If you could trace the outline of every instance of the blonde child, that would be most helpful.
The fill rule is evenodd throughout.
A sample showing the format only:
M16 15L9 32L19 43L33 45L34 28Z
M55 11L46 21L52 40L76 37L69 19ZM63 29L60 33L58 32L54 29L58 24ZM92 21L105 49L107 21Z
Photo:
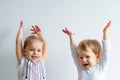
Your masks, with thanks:
M102 42L103 46L103 50L99 42L96 40L89 39L83 40L78 44L78 46L75 45L75 42L73 37L73 33L67 29L68 28L63 29L63 32L69 36L70 41L70 45L73 59L78 71L78 80L106 80L105 78L106 70L107 70L110 59L111 54L110 51L111 51L110 46L110 42L108 34L109 29L111 22L110 20L105 27L103 31L103 38Z
M32 30L32 34L26 38L26 41L25 39L24 44L22 48L22 37L24 28L23 21L22 22L21 20L20 25L16 39L16 55L18 63L18 80L46 80L46 75L45 66L44 66L47 56L47 43L40 29L37 25L33 26L32 27L31 32Z

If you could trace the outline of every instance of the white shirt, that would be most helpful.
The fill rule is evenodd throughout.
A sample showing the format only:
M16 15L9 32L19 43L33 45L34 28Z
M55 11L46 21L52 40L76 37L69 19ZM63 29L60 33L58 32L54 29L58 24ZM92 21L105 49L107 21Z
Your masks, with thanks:
M71 50L73 59L78 71L78 80L107 80L105 79L106 73L106 71L108 67L108 65L110 61L111 51L110 53L111 49L110 40L104 40L102 41L103 47L103 57L101 61L99 62L101 63L95 64L97 65L92 68L93 69L88 70L84 70L80 67L78 53L77 55L76 45L71 45Z

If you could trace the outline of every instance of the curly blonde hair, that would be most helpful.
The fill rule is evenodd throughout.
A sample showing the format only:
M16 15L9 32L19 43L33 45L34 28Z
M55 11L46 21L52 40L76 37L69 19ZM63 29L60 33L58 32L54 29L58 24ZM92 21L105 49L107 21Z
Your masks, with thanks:
M102 49L101 45L98 41L93 39L94 40L90 39L88 39L81 41L78 45L77 50L79 54L80 50L88 51L86 50L90 49L96 54L94 55L99 55L99 56L101 60L102 54Z

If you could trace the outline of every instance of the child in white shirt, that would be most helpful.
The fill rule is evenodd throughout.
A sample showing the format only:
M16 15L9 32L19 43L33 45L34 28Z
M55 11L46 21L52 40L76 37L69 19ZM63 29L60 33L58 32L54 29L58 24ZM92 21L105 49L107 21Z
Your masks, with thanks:
M83 40L78 44L78 46L75 45L75 42L73 37L73 33L67 29L68 28L63 29L63 32L68 35L70 39L70 43L72 55L73 59L78 71L78 80L106 80L105 78L106 70L107 70L110 59L111 54L110 51L111 51L110 47L110 43L109 39L108 32L111 22L110 20L105 27L103 31L103 42L102 40L103 47L103 51L102 48L99 42L96 40L89 39Z

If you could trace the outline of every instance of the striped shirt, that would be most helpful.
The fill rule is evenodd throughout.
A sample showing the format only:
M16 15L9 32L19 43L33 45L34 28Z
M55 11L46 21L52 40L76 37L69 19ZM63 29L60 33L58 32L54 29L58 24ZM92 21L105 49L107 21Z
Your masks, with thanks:
M23 56L21 63L22 64L18 66L18 80L46 80L46 72L44 64L45 63L41 60L38 62L32 62L27 59L24 57Z

